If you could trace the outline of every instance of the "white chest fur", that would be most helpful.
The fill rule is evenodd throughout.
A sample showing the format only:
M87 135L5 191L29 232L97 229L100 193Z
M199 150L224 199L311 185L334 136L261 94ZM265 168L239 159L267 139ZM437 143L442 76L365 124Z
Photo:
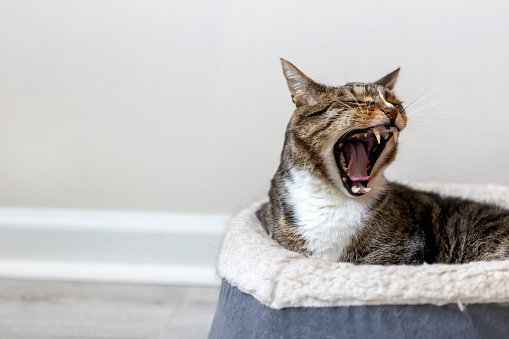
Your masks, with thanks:
M289 195L289 200L293 208L300 233L305 240L310 256L332 261L338 261L356 233L361 229L363 220L367 215L369 206L373 199L365 196L358 198L349 197L334 187L328 185L319 179L302 170L291 170L292 178L286 181L285 185Z

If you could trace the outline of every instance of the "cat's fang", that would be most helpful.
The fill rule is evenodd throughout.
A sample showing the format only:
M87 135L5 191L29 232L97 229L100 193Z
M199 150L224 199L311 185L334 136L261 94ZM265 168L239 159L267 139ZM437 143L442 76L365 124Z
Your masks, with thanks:
M380 135L381 135L379 130L375 130L377 131L374 131L378 144L382 143L381 142L381 138Z
M353 193L359 193L360 189L359 187L353 186L352 185L352 189L351 187Z
M367 188L366 186L365 191L366 193L372 190L370 189L372 188Z
M398 138L398 131L396 128L393 132L393 134L395 142L397 142Z

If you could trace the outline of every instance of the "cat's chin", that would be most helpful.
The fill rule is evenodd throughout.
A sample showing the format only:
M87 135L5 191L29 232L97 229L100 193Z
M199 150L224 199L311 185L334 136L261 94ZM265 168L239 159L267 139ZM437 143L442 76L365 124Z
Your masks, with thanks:
M343 185L348 193L352 196L358 197L367 193L372 189L369 186L372 172L386 146L391 139L397 140L399 128L385 125L378 125L367 128L353 130L343 135L334 145L334 157Z

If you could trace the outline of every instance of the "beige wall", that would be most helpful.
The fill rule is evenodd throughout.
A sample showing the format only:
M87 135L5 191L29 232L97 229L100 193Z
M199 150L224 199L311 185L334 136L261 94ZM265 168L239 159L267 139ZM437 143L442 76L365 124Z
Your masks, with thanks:
M507 94L509 88L508 6L506 2L448 1L331 1L316 3L295 0L284 3L273 1L59 1L4 1L0 3L0 205L231 213L266 194L268 183L277 166L285 125L293 109L280 68L278 57L287 58L316 80L332 83L374 80L401 65L402 70L397 92L409 103L427 90L434 92L412 108L416 109L448 100L411 115L410 129L402 134L399 158L387 174L391 179L454 182L491 182L508 184L509 152Z

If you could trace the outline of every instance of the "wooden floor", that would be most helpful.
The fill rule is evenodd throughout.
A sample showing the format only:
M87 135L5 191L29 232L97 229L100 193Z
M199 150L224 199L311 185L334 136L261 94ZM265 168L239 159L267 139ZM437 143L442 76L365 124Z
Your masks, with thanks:
M165 286L130 285L87 283L19 281L15 280L0 280L0 339L16 338L29 339L84 338L88 339L103 338L206 338L214 313L219 292L217 288L197 288Z

